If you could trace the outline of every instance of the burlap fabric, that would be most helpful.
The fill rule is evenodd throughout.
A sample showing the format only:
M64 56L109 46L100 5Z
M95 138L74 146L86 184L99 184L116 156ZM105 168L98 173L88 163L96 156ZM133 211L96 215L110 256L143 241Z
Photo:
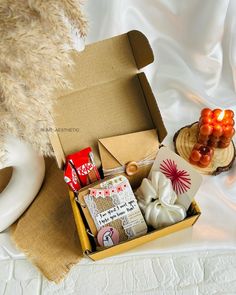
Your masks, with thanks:
M9 181L12 173L12 169L10 168L7 168L0 170L0 192L2 192L4 188L5 188Z
M46 174L44 183L37 197L28 209L18 221L17 223L12 226L11 235L18 248L26 254L33 264L37 266L44 276L50 280L58 282L64 278L74 264L78 263L82 257L82 251L79 242L72 211L69 199L67 187L63 180L63 172L58 169L54 160L50 159L46 159Z

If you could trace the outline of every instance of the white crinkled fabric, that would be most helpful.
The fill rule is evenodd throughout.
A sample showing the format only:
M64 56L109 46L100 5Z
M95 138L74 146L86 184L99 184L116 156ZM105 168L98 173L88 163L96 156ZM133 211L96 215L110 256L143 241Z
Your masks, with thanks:
M85 258L72 269L65 281L57 285L44 279L40 274L10 242L8 233L0 233L0 294L41 294L45 295L74 294L130 294L167 295L176 294L180 295L197 294L211 295L222 294L236 294L236 162L230 171L214 177L205 176L204 181L195 198L201 209L202 214L194 226L148 243L122 254L95 263ZM178 0L90 0L86 2L90 25L88 43L97 41L134 29L141 30L148 38L154 51L155 61L145 69L160 108L168 133L165 144L171 147L173 134L181 127L197 120L201 107L215 107L230 108L236 111L236 0Z
M173 224L182 220L186 217L186 211L184 207L180 205L176 204L177 196L175 192L172 187L171 181L162 173L157 171L153 171L151 175L150 179L144 178L141 185L137 190L135 194L138 200L138 203L141 209L144 214L147 224L155 229L167 226Z

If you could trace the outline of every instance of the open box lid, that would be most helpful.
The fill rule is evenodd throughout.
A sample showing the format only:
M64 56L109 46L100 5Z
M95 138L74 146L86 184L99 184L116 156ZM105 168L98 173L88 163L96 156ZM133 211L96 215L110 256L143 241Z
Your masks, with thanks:
M95 155L95 160L98 166L100 165L97 143L98 139L108 137L142 131L156 128L159 142L162 142L167 133L164 125L153 93L144 73L138 71L145 66L153 62L154 59L152 50L146 37L140 31L130 31L130 32L86 46L83 52L77 53L73 51L74 67L72 73L68 74L72 87L62 91L57 95L58 99L55 107L54 116L56 131L51 134L51 141L59 167L63 168L66 155L73 153L86 147L91 146Z

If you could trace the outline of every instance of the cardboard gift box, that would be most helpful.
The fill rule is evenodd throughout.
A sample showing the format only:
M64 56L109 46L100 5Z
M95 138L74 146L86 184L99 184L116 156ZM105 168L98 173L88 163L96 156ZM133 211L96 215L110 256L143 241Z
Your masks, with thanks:
M55 124L58 130L51 135L51 141L56 157L59 168L63 169L65 161L65 156L89 146L93 149L97 166L101 165L98 148L98 140L111 137L145 131L154 130L159 146L167 134L157 103L145 74L139 70L153 62L154 58L152 50L146 37L140 31L130 31L130 32L86 46L83 52L74 54L75 67L73 72L68 74L72 84L71 88L60 92L55 112ZM193 225L200 215L200 210L197 204L193 201L188 211L186 219L178 223L159 230L154 230L143 236L119 244L101 251L96 251L88 231L88 227L74 193L70 191L69 193L75 220L82 248L85 254L94 260L100 259L120 253L147 242ZM127 152L130 144L135 144L127 141ZM148 169L143 177L148 175L150 169ZM130 161L135 160L131 157Z

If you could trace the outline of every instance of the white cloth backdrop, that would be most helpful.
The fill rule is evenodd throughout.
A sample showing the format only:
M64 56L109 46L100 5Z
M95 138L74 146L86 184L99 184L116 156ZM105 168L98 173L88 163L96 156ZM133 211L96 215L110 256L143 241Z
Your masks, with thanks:
M24 260L24 256L16 251L10 241L7 233L0 234L0 294L13 294L8 292L14 288L28 293L30 286L43 294L77 294L85 290L90 294L157 294L223 294L236 294L235 280L236 276L236 257L233 252L236 248L236 163L231 171L214 177L204 177L204 183L195 198L203 211L199 221L191 228L147 244L114 258L108 259L95 264L86 260L82 264L75 267L64 283L57 286L41 278L39 274L34 274L32 266ZM148 66L145 70L155 94L169 134L164 143L172 147L173 135L179 128L197 120L202 107L230 108L236 111L236 0L95 0L91 0L85 5L90 22L90 30L87 44L134 29L142 31L149 39L155 54L155 62ZM29 275L26 280L19 270ZM31 278L31 285L24 283ZM24 264L20 268L18 261ZM154 263L157 268L153 268Z
M200 110L204 107L216 108L216 107L233 109L236 115L236 0L230 0L144 0L99 0L88 2L88 7L91 29L88 41L92 42L135 29L142 31L149 39L154 52L155 61L145 69L155 95L168 131L168 137L164 143L172 147L172 139L175 132L183 126L198 120ZM236 248L236 163L230 172L213 177L204 177L204 182L196 197L202 210L202 215L193 229L189 229L143 246L133 251L134 255L141 252L191 251L195 249L226 248Z

